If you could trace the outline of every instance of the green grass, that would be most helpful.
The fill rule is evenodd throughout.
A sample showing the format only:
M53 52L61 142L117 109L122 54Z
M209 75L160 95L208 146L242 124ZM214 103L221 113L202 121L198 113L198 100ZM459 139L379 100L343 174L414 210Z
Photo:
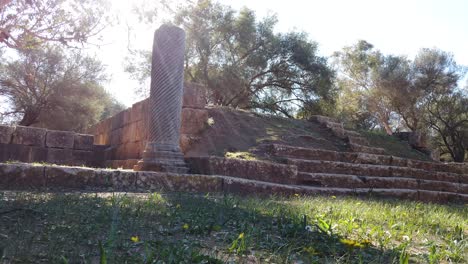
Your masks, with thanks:
M98 194L43 194L2 192L0 198L0 263L263 263L408 263L459 263L467 263L467 248L468 209L462 205L437 205L406 201L317 196L284 198L253 198L233 196L184 194L179 193L127 194L102 193Z
M384 148L388 155L391 155L399 157L420 160L429 161L431 160L429 156L412 148L407 142L402 141L397 138L393 136L388 135L383 132L365 131L359 131L360 134L366 138L369 142L371 146L375 146L377 147Z

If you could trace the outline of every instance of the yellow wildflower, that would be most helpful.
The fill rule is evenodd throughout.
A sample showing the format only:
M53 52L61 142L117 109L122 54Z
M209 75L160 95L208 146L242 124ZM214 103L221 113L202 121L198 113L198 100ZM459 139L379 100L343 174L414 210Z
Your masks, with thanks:
M132 236L131 239L131 241L135 242L135 243L139 242L139 237L137 236Z
M244 233L242 233L244 232L240 233L238 239L243 239L244 237Z
M361 248L365 246L357 241L352 240L348 239L341 239L340 242L349 247L361 247Z
M188 230L189 228L189 226L186 222L183 226L184 231L185 230Z

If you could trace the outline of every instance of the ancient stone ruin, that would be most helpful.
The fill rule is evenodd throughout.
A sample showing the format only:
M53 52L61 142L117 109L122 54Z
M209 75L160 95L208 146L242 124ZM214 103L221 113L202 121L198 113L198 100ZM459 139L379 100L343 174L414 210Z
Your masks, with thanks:
M328 117L318 116L302 123L311 131L293 129L286 131L283 135L260 140L271 132L266 126L272 122L265 117L251 115L245 112L229 109L206 106L201 85L183 82L183 65L184 31L172 26L163 26L155 32L152 67L151 96L114 116L103 121L90 128L87 135L68 132L18 126L0 126L0 189L11 190L94 190L117 191L160 191L229 192L251 194L316 194L374 196L393 197L435 202L468 202L468 166L434 161L400 157L390 153L385 147L374 145L364 136L357 132L345 129L343 125ZM225 152L248 149L256 159L225 158ZM255 135L250 138L243 137L243 134Z

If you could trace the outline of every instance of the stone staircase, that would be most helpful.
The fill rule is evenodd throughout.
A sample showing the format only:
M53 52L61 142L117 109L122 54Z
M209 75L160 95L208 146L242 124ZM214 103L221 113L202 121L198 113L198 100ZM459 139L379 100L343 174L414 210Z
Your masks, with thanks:
M374 194L378 196L406 197L411 199L438 202L459 201L468 202L468 169L461 167L453 166L448 164L407 159L392 156L358 152L341 152L326 150L305 148L276 144L266 144L260 147L266 159L275 160L280 163L296 166L298 171L295 185L299 187L310 187L329 190L331 193L335 192L339 193Z

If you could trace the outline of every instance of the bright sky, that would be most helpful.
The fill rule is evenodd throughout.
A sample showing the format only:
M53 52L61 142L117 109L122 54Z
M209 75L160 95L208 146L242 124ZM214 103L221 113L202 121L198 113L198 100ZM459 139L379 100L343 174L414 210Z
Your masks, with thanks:
M259 18L269 14L277 14L278 20L277 30L281 32L292 30L306 31L311 39L318 42L321 55L328 56L345 46L354 44L361 39L366 40L386 54L408 55L411 59L422 47L435 47L454 53L457 63L468 66L468 0L307 0L252 0L248 1L240 0L219 0L223 3L230 5L236 9L245 6L256 11ZM135 83L129 80L129 76L123 72L123 59L127 53L127 36L126 25L107 30L104 41L109 45L104 45L98 52L98 56L108 65L108 69L112 76L112 80L108 85L108 90L127 106L139 100L134 94ZM152 36L154 29L135 26L131 44L135 47L150 49L152 44ZM124 17L130 1L122 0L113 0L115 7L121 10Z

